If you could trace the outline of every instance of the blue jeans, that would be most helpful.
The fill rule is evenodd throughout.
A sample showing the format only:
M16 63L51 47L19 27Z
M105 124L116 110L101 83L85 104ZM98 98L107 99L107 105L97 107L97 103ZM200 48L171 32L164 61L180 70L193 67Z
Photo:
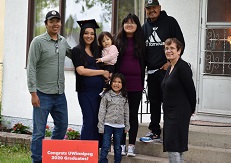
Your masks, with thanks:
M102 145L100 157L100 163L108 163L108 161L107 157L111 144L111 137L113 133L113 137L114 153L114 163L120 163L122 158L121 153L122 150L120 145L121 143L122 138L124 130L124 128L116 128L109 126L105 125L104 128L103 140Z
M33 130L32 137L31 150L32 154L31 157L33 161L31 162L40 162L42 159L42 140L44 139L48 115L50 113L53 119L54 123L54 128L52 134L51 139L64 139L68 125L68 120L67 103L66 98L64 93L62 94L46 94L39 91L37 91L37 94L40 100L40 107L34 107L33 110Z

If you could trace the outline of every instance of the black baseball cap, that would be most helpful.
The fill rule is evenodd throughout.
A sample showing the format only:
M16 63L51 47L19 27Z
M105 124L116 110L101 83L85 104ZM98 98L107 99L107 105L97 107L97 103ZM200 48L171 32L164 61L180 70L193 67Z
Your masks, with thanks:
M76 22L79 24L79 25L81 29L90 28L97 29L95 28L100 28L96 21L94 20L96 19L90 19L88 20L80 20Z
M145 0L145 8L152 6L154 6L159 5L159 4L158 0Z
M48 19L56 18L61 19L59 12L58 12L54 10L50 11L46 14L46 16L45 20L50 20Z

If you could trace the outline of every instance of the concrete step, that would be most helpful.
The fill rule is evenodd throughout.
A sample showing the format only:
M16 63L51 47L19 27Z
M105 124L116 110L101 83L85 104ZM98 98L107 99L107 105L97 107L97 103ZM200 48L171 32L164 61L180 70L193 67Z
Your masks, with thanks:
M167 163L169 162L167 158L163 158L159 157L150 156L138 154L134 157L130 157L124 156L123 155L121 163ZM110 152L109 151L108 157L109 163L113 163L114 161L113 162L114 158L114 153Z
M226 149L231 149L231 127L218 127L206 126L202 126L190 125L189 130L189 144L196 146L211 147L221 148ZM148 132L148 124L146 123L141 123L140 125L139 123L139 128L137 137L139 138L145 136ZM163 138L162 134L161 137Z
M189 151L184 152L184 160L187 162L214 162L231 163L231 127L220 127L200 126L190 125L189 138ZM159 162L168 162L167 152L163 152L163 146L161 142L144 143L139 141L139 138L145 135L148 131L148 124L140 124L136 143L136 147L135 152L138 155L135 157L123 157L122 162L140 163ZM113 162L113 155L111 152L109 155L109 162Z
M197 146L191 145L189 143L189 150L186 152L184 152L184 159L191 162L223 162L231 162L231 149L227 149L210 147ZM139 142L137 138L136 147L136 153L143 155L158 157L167 157L167 152L163 152L163 147L162 143L154 143L156 142L148 143Z
M210 147L205 147L199 146L189 145L189 151L185 152L183 157L186 162L207 162L216 163L220 162L225 163L230 163L231 161L231 149L226 149ZM147 143L140 142L137 138L135 153L137 154L136 157L129 157L123 156L122 162L127 163L141 163L162 162L168 162L167 153L168 152L163 152L163 148L162 143L157 142ZM110 152L108 156L109 162L113 162L114 159L113 150Z
M210 147L214 147L226 149L231 149L231 127L216 127L202 126L198 126L190 125L189 132L189 144L196 145L194 146Z
M231 149L226 149L210 147L205 147L189 145L189 151L184 153L186 154L184 156L185 160L186 160L190 162L201 162L218 163L230 163L231 161Z

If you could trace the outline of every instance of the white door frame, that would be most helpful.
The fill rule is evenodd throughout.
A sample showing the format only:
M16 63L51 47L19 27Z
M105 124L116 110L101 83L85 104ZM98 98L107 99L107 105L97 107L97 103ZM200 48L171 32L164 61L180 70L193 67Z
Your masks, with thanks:
M200 11L201 23L199 27L199 31L200 31L199 37L198 60L199 60L198 64L198 68L197 79L199 79L197 82L197 87L198 97L197 101L198 105L197 113L200 114L210 114L220 116L231 116L231 99L228 93L231 93L231 77L221 76L208 76L204 75L205 54L206 44L205 42L206 38L206 28L212 24L214 28L219 27L223 27L227 26L227 27L231 28L231 23L222 23L224 24L216 23L207 23L207 4L208 0L204 0L199 2L201 7ZM230 85L227 91L227 87L226 87L230 82ZM212 84L212 89L211 87Z

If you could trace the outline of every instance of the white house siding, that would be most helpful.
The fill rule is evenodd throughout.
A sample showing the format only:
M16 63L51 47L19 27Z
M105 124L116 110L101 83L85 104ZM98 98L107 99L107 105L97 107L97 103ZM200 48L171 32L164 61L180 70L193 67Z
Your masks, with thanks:
M199 35L200 5L200 0L159 0L159 1L161 5L162 9L166 11L168 15L173 16L178 22L180 26L184 36L185 40L185 44L186 44L184 53L182 57L182 58L188 62L192 65L193 74L193 78L196 85L198 64L197 62L198 58L199 51L198 53L199 45Z
M30 105L29 100L30 96L26 90L26 72L25 68L26 54L27 25L27 0L20 0L16 1L12 0L7 0L5 3L5 7L4 38L4 43L3 76L2 109L2 115L5 116L18 117L27 118L31 117L31 109L29 110Z
M28 0L7 0L5 3L4 42L3 81L2 104L2 112L5 122L9 122L10 126L20 121L24 123L31 124L32 112L32 106L30 100L30 95L27 89L26 71L25 66L26 58L27 24ZM192 65L193 77L197 90L199 83L199 66L198 62L200 55L200 42L201 37L200 32L200 14L202 1L198 0L159 0L162 10L166 11L168 15L173 16L178 22L184 35L186 45L184 53L182 57ZM80 127L82 123L82 117L81 110L78 104L77 97L75 90L75 77L73 71L65 71L66 82L65 83L66 89L65 90L67 98L69 113L69 122L70 126L74 125ZM149 122L149 115L143 117L143 122ZM49 116L49 122L53 121ZM143 104L144 108L147 104Z

